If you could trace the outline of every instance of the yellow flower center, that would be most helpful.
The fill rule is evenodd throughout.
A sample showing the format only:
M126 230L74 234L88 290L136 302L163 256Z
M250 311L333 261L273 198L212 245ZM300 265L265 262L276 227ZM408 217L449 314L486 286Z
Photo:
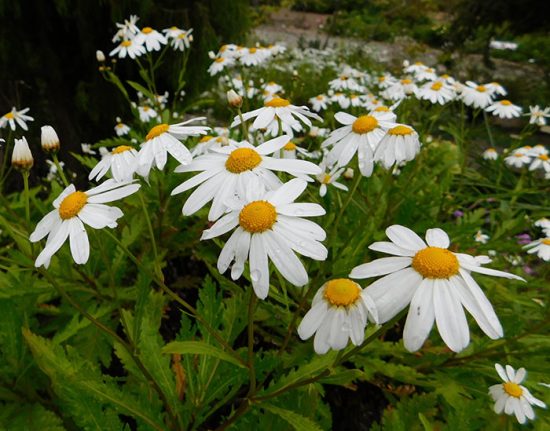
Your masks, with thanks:
M444 74L440 76L442 77L440 78L444 79L448 79L450 76L448 74Z
M424 64L422 62L418 61L414 63L416 64L415 65L419 66L423 66Z
M513 155L518 158L525 156L522 154L524 153L519 153L519 152Z
M293 142L289 142L282 148L287 151L291 151L296 150L297 146Z
M501 103L500 104L505 106L509 106L513 104L508 100L503 100L499 102Z
M358 299L361 293L361 289L357 283L349 279L335 279L326 283L326 287L324 293L324 298L331 304L335 306L348 306L354 304Z
M226 169L230 172L237 174L244 172L248 170L251 170L260 164L262 159L260 155L253 149L249 148L239 148L231 152L225 164Z
M344 81L349 79L348 76L344 75L343 74L340 78L340 80L344 80Z
M275 208L272 204L266 201L255 201L244 206L239 215L239 225L245 230L251 233L260 233L270 229L276 221L277 215Z
M87 202L87 197L86 193L79 191L75 191L64 198L60 205L58 210L61 218L65 220L75 217L85 205Z
M216 59L215 60L216 63L221 63L225 61L225 58L224 57L221 57Z
M541 241L542 244L550 246L550 238L546 238Z
M329 174L325 174L322 181L320 181L324 184L329 184L331 179L331 176Z
M385 76L380 76L379 78L378 76L378 81L380 82L384 82L386 78Z
M481 85L480 85L476 87L476 91L480 92L484 92L486 91L486 87Z
M368 133L375 129L378 125L378 120L374 117L370 115L364 115L357 118L354 122L352 126L352 132L359 134L363 134Z
M323 100L324 98L324 96L320 95L316 96L316 99L319 100Z
M376 108L373 110L376 112L390 112L390 109L388 107L384 106L380 106Z
M121 46L126 47L127 47L131 46L132 42L130 40L126 40L122 42L121 41Z
M253 54L256 53L257 49L258 48L253 47L249 49L249 53Z
M388 134L393 135L401 135L401 136L414 134L413 133L413 129L407 126L402 125L398 125L388 131Z
M142 29L142 33L147 34L149 34L153 32L153 29L150 27L145 27Z
M159 136L164 133L168 131L170 125L166 124L161 124L156 126L155 126L150 130L146 136L146 140L148 141L154 138Z
M14 115L13 112L10 112L4 115L4 117L8 119L14 119Z
M133 147L125 145L120 145L122 146L118 146L112 150L112 154L119 154L133 149Z
M412 267L425 278L436 279L441 279L448 278L458 273L459 267L459 262L455 255L447 249L436 247L427 247L417 252L412 260Z
M496 152L496 149L494 147L490 147L485 151L490 152Z
M403 79L402 81L401 79L401 84L406 85L412 84L412 80L408 79Z
M202 137L199 142L200 143L208 142L209 140L213 139L213 137L209 135L205 135L207 136Z
M436 83L432 84L431 89L435 91L439 91L442 88L443 84L442 82L434 82Z
M520 398L523 392L522 388L517 384L512 382L507 382L503 384L503 388L505 392L509 395L513 397Z
M268 107L285 107L290 105L290 103L288 100L278 97L274 97L274 98L266 102L265 101L265 106Z
M549 156L546 154L541 154L537 157L540 159L544 161L548 161L549 160Z

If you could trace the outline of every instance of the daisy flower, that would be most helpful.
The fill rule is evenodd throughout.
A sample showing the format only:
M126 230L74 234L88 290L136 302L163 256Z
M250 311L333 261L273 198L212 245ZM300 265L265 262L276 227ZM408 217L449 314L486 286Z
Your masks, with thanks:
M478 230L474 236L474 240L479 243L484 244L486 244L490 238L489 235L485 234L483 234L481 230Z
M34 161L33 157L28 144L27 140L24 136L22 139L14 139L14 147L13 149L11 163L13 167L19 170L27 171L33 167Z
M541 228L546 235L549 236L550 236L550 220L545 217L542 218L537 220L536 220L534 224L537 227Z
M523 247L523 248L527 250L527 253L532 254L536 254L540 258L545 261L550 261L550 236L545 238L541 238L531 242Z
M479 108L484 109L489 106L492 102L492 96L493 94L487 86L479 85L471 81L467 81L465 86L462 86L461 99L465 105L470 106L474 108Z
M546 173L550 173L550 158L548 154L541 153L536 156L534 156L530 166L529 169L531 171L538 169L543 169Z
M494 409L495 413L499 414L504 413L508 415L514 414L520 424L526 423L527 419L532 420L536 417L532 407L534 405L542 408L546 408L545 403L533 396L526 387L521 385L526 376L526 371L523 367L516 371L508 364L505 369L499 364L495 364L495 368L499 376L505 383L493 385L489 388L489 393L495 402Z
M531 163L531 157L521 148L516 150L509 156L504 159L506 164L513 167L520 168Z
M290 141L280 150L280 154L275 153L274 156L279 157L285 159L297 159L297 154L300 154L302 157L307 158L311 157L311 153L304 149L300 147L292 141Z
M142 122L146 123L155 118L158 116L157 111L152 108L148 106L139 106L138 109L139 117Z
M298 328L298 333L301 339L305 340L315 334L314 343L314 351L319 354L326 354L330 348L337 350L342 350L347 346L349 338L356 347L364 342L365 329L368 320L378 323L378 318L375 305L370 297L366 294L366 290L361 288L357 283L349 279L334 279L327 282L318 290L313 299L311 308L304 317Z
M323 162L319 165L323 172L315 177L321 184L319 192L320 196L323 197L327 194L328 185L331 185L339 189L344 191L348 191L348 187L338 182L337 181L346 169L346 168L334 167L330 170L326 163Z
M249 262L250 278L256 295L261 299L266 299L269 289L269 259L285 279L295 286L302 286L308 283L308 274L296 253L321 261L326 259L328 251L320 242L326 238L326 232L318 225L302 217L322 216L326 212L320 205L313 203L293 203L296 198L303 193L307 185L305 181L295 178L273 191L265 192L259 187L247 187L245 199L236 199L231 202L230 212L217 221L211 228L204 231L200 240L215 238L235 229L223 248L218 259L217 266L220 273L224 273L233 261L230 277L235 280L242 276L247 258Z
M211 77L221 72L227 67L234 65L235 61L233 58L227 57L219 57L215 59L214 59L213 63L209 66L208 71Z
M455 93L453 89L442 81L439 80L434 82L428 82L418 89L417 94L418 98L425 100L429 100L433 104L439 103L437 104L443 105L448 102L452 101L455 97Z
M275 82L271 81L265 85L263 89L268 93L273 95L279 93L283 92L283 87Z
M114 56L118 55L118 58L124 58L128 55L132 60L146 53L146 50L142 40L136 38L132 40L124 40L114 49L110 52L109 56Z
M496 160L498 157L498 153L496 149L492 147L488 148L482 153L483 160Z
M368 247L372 250L384 252L396 256L378 259L356 267L351 271L350 278L360 279L378 276L385 276L366 287L367 293L373 300L376 305L381 323L387 322L410 304L403 335L405 348L410 351L416 351L421 347L428 336L435 321L438 331L446 345L453 351L458 352L464 349L469 343L470 336L467 322L463 307L472 315L484 333L492 339L503 337L502 327L490 303L477 283L471 276L471 272L478 272L483 274L525 281L516 275L480 266L491 261L487 256L474 257L470 255L448 251L450 240L446 233L438 228L426 230L426 243L414 231L399 225L394 225L385 230L390 242L377 242Z
M133 39L140 31L136 24L139 19L138 15L131 15L129 20L125 19L124 24L116 23L117 28L119 29L112 39L112 43L122 40L129 39Z
M521 115L522 109L521 107L513 104L508 100L502 100L492 104L485 109L488 112L492 112L496 116L503 119L509 119L518 117Z
M186 30L180 30L175 36L171 38L171 42L170 43L172 47L176 50L183 51L190 48L190 44L193 40L193 36L192 34L193 29ZM166 34L170 39L169 33Z
M48 267L52 256L58 251L69 236L71 253L76 264L85 264L89 257L89 242L84 223L97 230L106 227L113 228L117 226L116 220L124 215L118 207L111 207L103 204L123 198L137 191L141 185L128 182L117 183L113 180L108 180L86 192L77 191L74 185L68 185L53 203L54 209L39 222L30 236L30 242L36 242L48 236L45 247L35 261L35 267Z
M239 59L242 64L246 66L256 66L260 64L266 60L270 55L269 51L268 51L263 48L250 47L252 48L246 48L242 51Z
M150 52L155 51L159 51L163 45L167 44L167 39L162 34L150 27L143 27L140 32L135 38L136 43L140 44L145 46L146 51Z
M358 117L353 116L344 112L337 112L334 117L338 122L344 125L344 126L333 131L329 136L322 144L323 148L333 146L328 155L328 163L338 163L339 166L346 166L357 152L358 154L359 168L363 176L368 176L372 175L374 150L386 133L387 130L398 125L389 119L394 115L389 112L374 112Z
M335 92L331 97L331 102L336 103L343 109L348 109L351 103L350 99L345 94L340 92Z
M117 117L116 120L117 122L114 128L116 135L120 137L125 135L129 133L131 128L127 125L121 122L121 119Z
M323 120L317 114L310 112L306 106L294 106L286 99L275 97L265 103L264 107L245 113L242 116L244 121L248 121L249 119L256 118L252 125L252 129L267 129L267 135L276 136L280 134L279 127L279 120L283 132L292 136L294 131L301 131L302 127L301 122L310 127L313 125L308 117L321 121ZM231 128L239 125L241 121L239 116L235 116Z
M392 100L397 101L401 100L412 94L415 94L417 90L416 84L409 78L405 78L398 81L396 81L386 88L381 94L384 98Z
M20 126L23 130L27 131L28 127L26 123L30 121L34 121L34 118L25 114L29 111L30 108L25 108L18 111L14 106L11 111L3 115L0 119L0 128L5 128L8 124L12 131L16 131L16 124Z
M418 135L416 131L410 127L405 125L397 125L389 130L379 143L374 153L374 160L382 163L385 169L388 169L395 164L399 165L403 163L413 160L420 150L420 144Z
M231 143L227 146L218 149L214 148L210 153L196 158L189 165L176 167L176 172L194 172L201 171L201 173L187 180L172 191L172 196L199 186L188 198L182 209L183 215L190 215L195 213L209 202L213 201L208 217L211 222L217 219L224 213L226 208L225 201L235 195L243 196L249 183L254 183L258 188L277 189L282 183L272 171L279 171L286 172L294 176L309 175L315 175L321 172L318 166L310 162L301 160L279 159L268 156L277 152L289 142L291 137L284 135L265 142L257 147L253 146L245 141L238 143Z
M110 152L104 155L92 170L89 175L89 180L94 180L98 181L110 170L113 178L117 182L126 182L132 180L134 174L139 169L138 160L138 153L133 147L125 145L119 145Z
M529 124L534 124L538 126L544 126L547 122L546 118L550 118L550 106L543 109L536 105L534 106L529 106L529 113L523 115L530 116Z
M492 83L486 84L487 89L494 94L495 94L502 96L508 95L506 90L500 83L496 82L490 82Z
M342 90L359 91L364 88L359 84L352 78L346 75L341 75L341 76L329 82L329 87L334 90Z
M154 163L159 170L163 169L167 161L167 153L171 155L180 163L184 165L188 164L192 161L192 156L190 152L180 140L190 136L205 135L210 128L203 126L185 126L192 122L204 120L204 117L199 117L187 121L171 125L163 123L153 127L146 136L145 142L141 144L141 148L139 152L139 164L142 169L145 176L149 174L151 168Z

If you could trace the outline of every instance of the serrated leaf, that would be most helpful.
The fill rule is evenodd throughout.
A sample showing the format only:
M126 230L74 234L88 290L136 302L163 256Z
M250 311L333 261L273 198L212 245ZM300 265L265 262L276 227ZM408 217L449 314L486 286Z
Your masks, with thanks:
M167 354L171 354L175 353L180 354L190 354L210 356L225 361L242 368L247 368L232 356L220 349L214 346L201 341L175 341L168 344L162 348L162 353Z
M262 403L260 407L280 417L290 424L296 431L321 431L321 429L314 421L295 412L290 410L284 409L268 403Z

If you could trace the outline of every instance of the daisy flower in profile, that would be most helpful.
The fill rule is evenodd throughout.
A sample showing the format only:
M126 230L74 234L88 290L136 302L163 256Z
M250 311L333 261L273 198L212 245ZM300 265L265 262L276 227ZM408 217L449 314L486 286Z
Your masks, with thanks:
M374 160L381 163L386 170L395 164L400 165L403 163L413 160L420 150L420 144L417 132L409 126L403 125L397 125L389 130L379 143L374 153Z
M11 165L15 168L22 171L27 171L33 167L34 161L33 157L26 138L22 137L21 139L14 139L14 146L11 161ZM4 140L0 141L3 142Z
M334 90L342 90L359 91L363 89L361 85L357 83L355 79L344 74L333 80L329 82L329 87Z
M550 219L543 217L543 218L536 220L534 224L537 227L541 228L546 235L549 236L550 236Z
M308 283L308 275L302 263L297 257L296 253L321 261L326 259L328 251L321 243L326 237L325 231L317 224L303 217L322 216L326 212L320 205L313 203L294 203L295 199L302 194L308 184L304 181L296 177L273 191L266 192L256 186L248 187L243 199L233 199L230 203L229 212L216 222L211 228L204 231L201 240L214 238L235 229L223 248L218 259L217 266L220 273L224 273L233 261L231 277L234 281L243 274L245 262L249 261L250 278L256 295L261 299L266 299L269 289L269 259L285 279L295 286L302 286Z
M12 131L16 131L16 124L24 130L27 131L28 127L26 123L30 121L34 121L34 118L25 114L29 111L30 108L25 108L18 111L14 106L11 111L3 115L0 119L0 128L5 128L8 124Z
M550 261L550 236L545 238L541 238L531 242L523 247L523 248L527 250L527 253L532 254L536 254L540 258L545 261Z
M346 169L345 167L340 168L336 166L330 169L324 161L319 165L323 172L315 177L321 184L319 192L320 196L323 197L326 195L329 184L339 189L344 191L348 191L348 187L338 182L337 181Z
M121 40L128 39L133 39L140 31L136 24L139 19L138 15L130 15L130 18L123 21L125 22L121 24L116 22L116 26L118 29L117 33L114 36L112 40L113 42L117 42Z
M170 45L176 50L183 51L190 48L190 45L193 40L193 36L192 33L193 29L186 30L181 30L173 37L171 39ZM166 34L170 39L169 33Z
M474 108L479 108L484 109L489 106L492 102L492 97L493 93L490 89L483 85L479 85L471 81L466 81L466 85L462 87L461 98L465 105L470 106Z
M146 49L141 40L137 38L131 40L124 40L114 49L108 54L111 56L118 56L118 58L124 58L127 56L133 59L142 55L146 53Z
M428 336L435 321L439 333L445 343L452 351L459 352L469 344L470 338L468 325L463 307L472 315L484 333L492 339L503 337L502 327L490 303L477 283L471 276L471 272L478 272L483 274L525 281L516 275L480 266L491 261L487 256L474 257L466 254L451 252L448 248L450 244L449 236L440 228L427 229L425 243L414 231L399 225L393 225L386 229L386 234L391 242L377 242L370 245L369 249L387 253L395 256L378 259L356 267L351 271L350 278L360 279L378 276L385 276L365 288L376 305L381 323L387 322L410 304L403 335L405 348L410 351L418 351Z
M340 166L346 166L357 152L358 154L359 168L363 176L368 176L372 175L374 151L379 143L385 135L387 130L398 125L391 120L394 114L390 112L372 112L368 114L357 117L343 112L337 112L334 117L343 127L334 130L322 144L323 148L333 146L328 155L328 163L336 163Z
M507 165L517 168L520 168L531 163L531 158L524 149L520 148L513 151L511 155L506 157L504 160Z
M304 158L311 158L311 153L303 148L299 147L295 142L289 141L280 151L278 155L277 151L273 156L285 159L297 159L297 155L300 154Z
M110 152L104 155L92 170L89 175L89 180L94 180L98 181L110 170L115 181L120 182L125 182L132 180L134 174L139 169L138 160L138 153L133 147L125 145L119 145Z
M119 208L103 205L106 203L121 199L137 191L141 185L128 182L117 183L113 180L108 180L86 192L76 190L75 186L71 184L54 200L53 205L55 209L46 215L38 224L30 236L30 242L36 242L48 236L45 247L34 262L36 267L48 267L52 256L58 251L65 241L69 237L71 253L76 264L85 264L89 257L89 241L84 224L96 229L107 227L113 228L117 226L117 221L123 214Z
M502 96L508 95L506 90L500 83L496 82L490 82L492 83L486 84L487 89L494 94L495 94Z
M415 83L409 78L405 78L394 82L384 90L381 94L384 98L396 101L402 100L408 96L416 93L417 87Z
M279 93L284 92L284 90L282 86L273 81L269 81L263 88L264 92L266 92L269 94L274 95Z
M146 123L155 118L159 115L157 113L154 109L149 106L139 106L138 109L139 116L141 121Z
M120 137L125 135L129 133L130 131L130 127L122 122L120 118L118 116L116 119L116 124L114 128L116 135Z
M327 105L329 102L329 100L327 96L323 94L321 94L316 96L309 99L309 102L312 106L313 111L320 112L321 110L325 110L327 109Z
M538 169L543 169L546 173L550 173L550 158L548 154L542 153L533 157L533 159L529 168L530 172L531 171Z
M167 162L167 153L171 155L181 164L185 165L190 163L193 157L187 147L179 141L189 136L205 135L210 128L203 126L185 126L188 124L197 121L201 121L205 119L204 117L199 117L187 121L171 125L165 124L160 124L153 127L146 136L145 142L141 144L141 148L139 152L139 164L145 176L148 175L153 164L161 171Z
M189 165L176 167L176 172L195 172L200 171L201 173L187 180L173 190L172 195L178 194L199 186L188 198L182 209L183 215L190 215L195 213L209 202L213 201L208 217L211 222L217 219L226 211L226 200L236 195L243 196L249 184L254 184L259 188L276 189L282 185L281 181L272 171L279 171L288 173L294 176L315 175L321 172L319 166L307 161L275 158L270 156L285 146L290 140L290 136L284 135L265 142L259 146L255 147L245 141L238 143L231 143L221 148L214 148L210 153L196 158Z
M536 105L534 106L529 106L529 113L523 115L530 116L529 124L534 124L538 126L544 126L547 122L546 118L550 118L550 106L543 109Z
M499 414L504 413L508 415L514 414L520 424L526 423L527 419L532 420L536 417L532 407L534 405L542 408L546 408L545 403L533 396L526 387L521 385L526 376L526 369L520 368L516 371L508 364L505 369L499 364L495 364L495 368L499 376L504 383L493 385L489 388L489 393L495 402L494 409L495 413Z
M160 33L156 30L150 27L144 27L135 38L136 42L140 44L145 46L146 51L150 52L155 51L159 51L163 45L167 44L167 40L165 36Z
M522 109L521 107L513 104L508 100L502 100L492 104L485 109L488 112L492 112L496 116L503 119L509 119L518 117L521 115Z
M221 72L227 67L229 67L235 64L235 60L233 58L229 57L217 57L219 58L215 58L213 62L208 69L208 73L212 76L213 76Z
M433 82L429 82L425 84L417 90L417 94L418 98L425 100L429 100L433 104L438 104L443 105L451 101L455 98L455 93L452 87L448 85L443 81L438 80Z
M482 153L483 160L496 160L498 157L498 153L496 149L492 147L488 148Z
M375 305L372 300L360 286L352 280L343 278L344 279L334 279L327 282L319 289L313 299L311 308L304 317L298 328L298 333L301 339L305 340L315 334L314 343L314 349L317 354L326 354L329 349L342 350L347 346L349 338L355 346L361 345L364 340L365 329L368 320L378 323L378 318Z
M286 99L275 97L265 103L264 107L242 114L243 121L247 121L255 117L255 119L252 125L252 129L267 129L267 135L276 136L282 132L293 136L294 131L302 131L302 122L309 127L313 126L309 118L321 121L323 120L317 114L310 112L306 106L297 106L293 105ZM230 127L235 127L241 123L240 117L236 115ZM281 125L282 131L279 130L279 119Z
M255 66L260 64L266 60L270 55L269 51L268 51L263 48L252 47L250 48L246 48L242 50L239 59L242 64L246 66Z

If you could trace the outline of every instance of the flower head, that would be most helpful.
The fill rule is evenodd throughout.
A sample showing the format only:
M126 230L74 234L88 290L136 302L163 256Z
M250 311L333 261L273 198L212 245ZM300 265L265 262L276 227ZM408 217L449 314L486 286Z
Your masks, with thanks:
M60 145L60 141L58 136L55 130L52 126L47 125L41 127L41 146L44 151L48 153L55 152L59 151Z
M5 128L8 124L12 131L16 131L16 125L17 125L27 132L28 129L27 122L34 121L33 117L26 115L30 108L25 108L21 110L17 110L14 106L11 111L7 113L0 117L0 128Z
M33 167L34 160L27 141L25 137L21 139L15 139L11 162L12 166L18 170L27 171Z

